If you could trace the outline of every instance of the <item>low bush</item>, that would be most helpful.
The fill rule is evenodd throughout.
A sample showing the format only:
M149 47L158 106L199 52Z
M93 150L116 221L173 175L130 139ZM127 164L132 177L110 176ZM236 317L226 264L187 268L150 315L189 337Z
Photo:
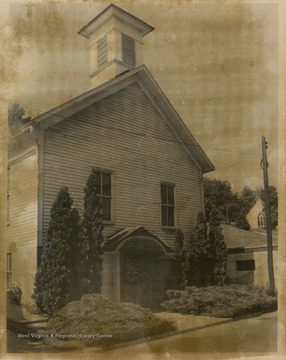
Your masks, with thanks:
M22 304L22 307L26 310L31 314L36 315L42 315L40 310L35 303L31 304Z
M10 288L7 292L7 299L11 302L19 305L21 304L22 296L22 292L21 285L18 283L13 283Z
M277 309L277 298L269 294L267 290L263 288L256 287L245 285L233 285L235 284L222 287L217 286L203 287L205 288L187 287L183 291L173 290L168 290L166 294L167 299L161 304L162 308L168 311L186 314L204 315L209 316L225 318L230 318L237 317L253 313L264 313L274 311Z
M161 319L153 314L151 310L139 306L131 303L116 303L108 300L101 295L92 294L82 296L80 301L71 302L53 315L48 322L45 333L54 335L45 339L46 344L59 347L83 347L87 346L108 347L120 343L141 338L145 338L151 336L175 330L175 326L169 321Z

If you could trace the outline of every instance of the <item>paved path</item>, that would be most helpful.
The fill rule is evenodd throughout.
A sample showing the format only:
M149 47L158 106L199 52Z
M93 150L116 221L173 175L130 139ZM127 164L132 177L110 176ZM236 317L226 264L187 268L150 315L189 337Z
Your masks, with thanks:
M186 330L194 329L198 329L202 327L206 327L220 324L233 321L232 319L228 318L220 318L205 316L185 315L177 313L162 312L155 314L158 316L163 319L167 320L171 320L176 326L178 330L178 331L183 332Z
M193 329L185 333L162 339L148 342L110 351L105 354L111 357L116 355L119 358L125 358L130 357L135 354L139 356L143 354L167 354L172 355L185 354L189 354L201 352L206 353L247 353L272 354L277 351L277 313L269 313L256 318L234 321L218 325L216 323L210 324L205 324L206 326L198 330Z

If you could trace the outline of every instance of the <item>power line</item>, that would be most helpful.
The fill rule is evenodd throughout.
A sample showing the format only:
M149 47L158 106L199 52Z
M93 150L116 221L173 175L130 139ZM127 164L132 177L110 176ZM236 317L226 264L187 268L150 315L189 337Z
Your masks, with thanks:
M192 144L181 141L180 141L173 139L168 139L161 137L152 135L151 137L148 132L149 131L143 132L136 132L112 126L101 125L97 124L98 127L109 130L117 131L122 133L129 134L137 136L139 136L142 138L146 138L164 141L169 142L186 145L200 148L201 146L197 144ZM202 148L207 149L213 151L217 151L227 153L231 153L241 155L262 156L260 154L256 153L249 152L245 152L233 150L222 149L205 146ZM61 119L66 119L66 117L61 115L56 114L56 116L53 112L49 111L45 111L38 109L26 106L22 108L25 110L29 110L36 111L43 114L48 114L53 115ZM6 100L4 100L4 101L10 104L14 104L13 103ZM26 125L24 125L24 126L19 129L23 129Z

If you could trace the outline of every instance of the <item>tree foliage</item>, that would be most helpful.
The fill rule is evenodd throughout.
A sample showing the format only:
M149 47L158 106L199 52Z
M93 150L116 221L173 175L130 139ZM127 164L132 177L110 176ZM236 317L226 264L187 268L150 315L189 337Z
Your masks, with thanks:
M49 225L47 231L47 235L43 240L43 245L41 261L35 277L34 293L32 297L35 301L37 306L41 312L50 316L56 311L68 303L72 297L71 284L73 280L73 265L70 256L76 253L75 245L78 239L79 225L79 216L76 209L72 208L73 201L69 193L68 188L64 187L59 192L57 197L52 206Z
M271 218L271 223L272 229L276 229L276 228L278 224L278 193L276 187L272 186L269 186L269 202ZM263 188L259 188L258 191L258 193L262 201L263 205L263 210L265 213L265 191Z
M228 222L235 222L237 216L240 210L239 198L238 194L232 191L231 185L228 181L224 180L211 179L205 178L203 182L204 189L205 209L205 213L207 221L209 220L210 214L213 209L216 209L218 212L221 220Z
M246 217L246 213L242 210L238 215L237 219L236 220L235 225L237 228L249 231L251 228L251 227Z
M101 274L102 268L102 257L101 259L103 240L103 218L102 207L98 191L99 185L95 170L93 170L86 183L84 190L85 195L84 198L84 210L82 226L82 262L81 261L83 273L82 293L86 294L91 293L100 293L102 282Z
M30 117L25 117L25 112L23 108L18 104L11 104L13 105L9 106L8 113L8 122L9 128L13 131L17 130L20 127L28 123L31 119Z
M204 182L205 210L207 220L209 220L211 211L216 208L220 220L226 223L235 225L237 227L246 230L250 230L250 226L247 220L247 215L255 203L258 197L257 191L253 190L246 186L243 188L240 194L232 190L231 185L228 181L223 180L211 179L205 178Z
M242 190L240 196L242 208L241 210L244 214L248 214L254 205L258 197L257 191L255 190L253 190L247 186L245 186Z

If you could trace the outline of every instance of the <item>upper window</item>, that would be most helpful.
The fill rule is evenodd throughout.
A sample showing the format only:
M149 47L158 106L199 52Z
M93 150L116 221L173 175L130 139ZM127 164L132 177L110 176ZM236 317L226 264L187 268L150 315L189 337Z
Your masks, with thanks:
M96 176L98 184L98 194L101 200L103 215L103 220L107 221L111 221L111 203L112 199L111 178L111 173L108 173L100 171L96 171Z
M161 184L161 220L162 226L168 226L173 227L175 224L175 211L174 190L174 185L166 184Z
M122 34L122 59L124 63L132 67L134 67L136 66L135 47L135 40L127 35L126 34Z
M6 272L7 286L8 291L11 287L12 281L12 253L7 253L6 258Z
M107 36L104 36L103 38L97 41L97 63L99 69L101 67L108 62L108 53L107 40Z

